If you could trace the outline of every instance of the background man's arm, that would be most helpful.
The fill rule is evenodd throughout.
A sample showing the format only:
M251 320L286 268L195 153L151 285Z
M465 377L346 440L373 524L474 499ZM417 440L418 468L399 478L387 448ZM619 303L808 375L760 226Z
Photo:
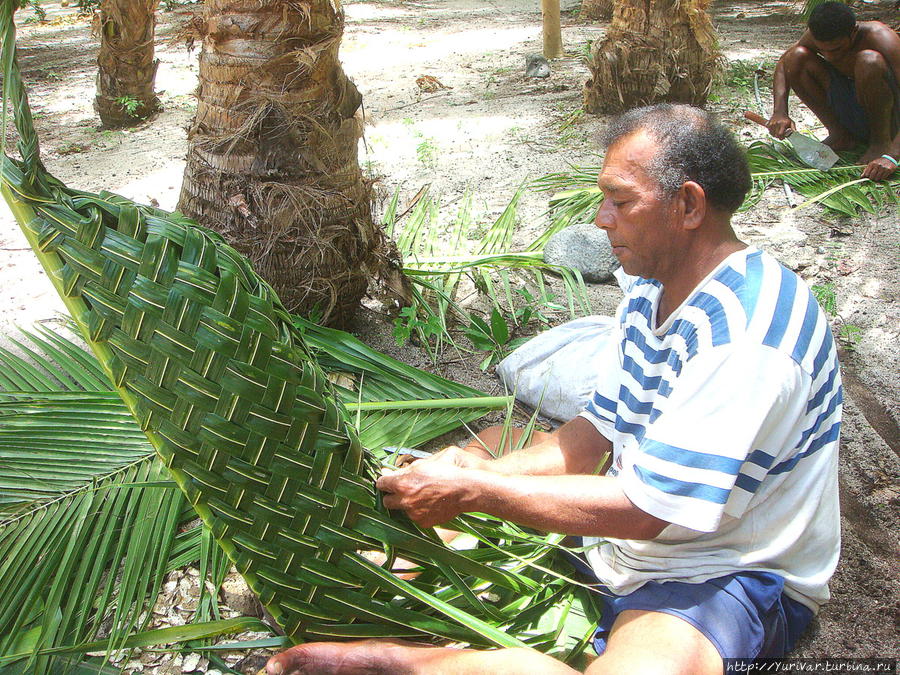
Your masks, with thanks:
M776 65L773 80L773 112L767 124L770 134L776 138L783 139L794 126L793 120L789 117L789 100L790 88L785 63L785 57L783 54ZM798 41L784 53L799 46L815 50L810 34L807 29Z
M876 24L877 28L870 33L869 40L871 46L883 56L893 74L895 83L900 85L900 36L888 26ZM871 161L862 172L862 176L875 180L882 180L887 178L897 170L897 165L881 156ZM900 131L892 140L889 148L884 152L896 160L900 160ZM894 100L889 100L884 103L891 108L894 104Z

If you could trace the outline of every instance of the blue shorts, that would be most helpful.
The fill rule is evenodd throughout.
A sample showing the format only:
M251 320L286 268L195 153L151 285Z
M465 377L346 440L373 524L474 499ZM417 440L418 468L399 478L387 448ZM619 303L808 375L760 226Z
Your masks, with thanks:
M702 632L715 646L723 659L780 658L793 649L799 637L812 620L813 613L807 606L783 594L784 580L776 574L755 571L735 573L696 584L680 582L649 582L632 593L621 596L602 594L603 614L593 639L595 652L602 655L614 621L620 612L627 610L657 611L680 617ZM572 562L581 573L590 569L581 558Z
M830 77L829 86L827 94L827 103L834 113L839 123L858 141L863 143L868 141L870 132L866 113L857 98L854 79L845 75L826 62ZM887 77L893 100L892 105L891 135L896 135L900 121L900 88L892 72Z

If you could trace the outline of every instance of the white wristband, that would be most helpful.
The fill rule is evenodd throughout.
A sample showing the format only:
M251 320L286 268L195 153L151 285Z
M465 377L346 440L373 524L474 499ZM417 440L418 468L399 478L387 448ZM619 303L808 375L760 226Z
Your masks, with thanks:
M884 154L880 156L892 162L896 168L900 163L897 159L896 159L890 155L886 154Z

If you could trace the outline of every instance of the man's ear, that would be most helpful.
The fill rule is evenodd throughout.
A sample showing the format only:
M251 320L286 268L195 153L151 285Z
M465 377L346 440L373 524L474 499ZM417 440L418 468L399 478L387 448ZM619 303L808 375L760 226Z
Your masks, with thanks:
M705 191L702 186L693 181L684 182L680 190L684 211L684 229L695 229L700 226L706 216L707 206Z

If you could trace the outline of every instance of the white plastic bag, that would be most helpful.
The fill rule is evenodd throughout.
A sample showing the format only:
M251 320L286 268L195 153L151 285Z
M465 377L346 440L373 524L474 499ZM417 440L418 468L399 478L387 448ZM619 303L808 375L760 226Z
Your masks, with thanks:
M535 409L539 407L541 415L564 422L574 418L586 405L604 368L611 366L602 363L609 353L610 342L616 339L615 318L606 316L589 316L567 322L537 335L514 351L498 364L496 371L501 380L518 400Z

